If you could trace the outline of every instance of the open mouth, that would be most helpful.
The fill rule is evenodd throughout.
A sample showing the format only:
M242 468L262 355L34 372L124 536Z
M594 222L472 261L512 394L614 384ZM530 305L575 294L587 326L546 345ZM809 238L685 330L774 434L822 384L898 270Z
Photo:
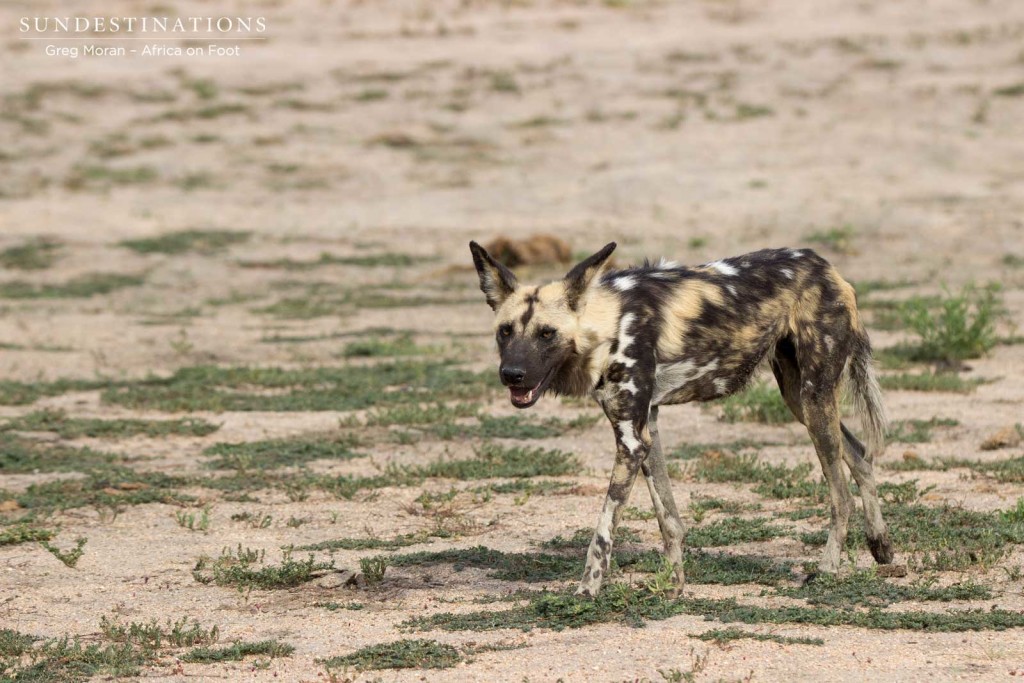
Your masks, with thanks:
M539 399L545 388L552 374L554 369L551 369L537 385L531 388L527 387L509 387L510 397L512 405L518 408L527 408L533 405Z

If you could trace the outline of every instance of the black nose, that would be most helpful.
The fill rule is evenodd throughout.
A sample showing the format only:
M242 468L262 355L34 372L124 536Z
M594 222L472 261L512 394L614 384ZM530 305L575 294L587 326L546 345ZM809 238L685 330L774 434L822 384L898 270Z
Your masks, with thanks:
M525 376L525 371L516 367L503 366L500 370L500 375L504 384L509 385L521 384Z

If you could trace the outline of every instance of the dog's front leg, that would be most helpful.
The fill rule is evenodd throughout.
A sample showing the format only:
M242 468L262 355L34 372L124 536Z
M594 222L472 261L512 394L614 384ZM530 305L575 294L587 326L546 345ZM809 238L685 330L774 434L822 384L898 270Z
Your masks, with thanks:
M630 419L617 419L606 409L614 427L617 445L616 459L604 504L587 554L584 574L577 592L581 595L596 596L610 567L612 554L612 536L621 516L622 510L628 499L638 471L649 453L651 440L647 425L647 412Z

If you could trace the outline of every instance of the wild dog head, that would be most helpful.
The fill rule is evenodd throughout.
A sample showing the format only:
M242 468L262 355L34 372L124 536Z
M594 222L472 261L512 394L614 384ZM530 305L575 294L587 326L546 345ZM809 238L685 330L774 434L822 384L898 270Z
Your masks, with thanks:
M577 356L580 344L580 317L585 306L587 289L616 247L614 241L574 266L562 280L539 286L524 286L519 284L514 274L474 241L469 243L482 290L488 303L495 312L495 333L500 356L499 375L501 382L509 389L511 404L518 408L530 407L555 383Z

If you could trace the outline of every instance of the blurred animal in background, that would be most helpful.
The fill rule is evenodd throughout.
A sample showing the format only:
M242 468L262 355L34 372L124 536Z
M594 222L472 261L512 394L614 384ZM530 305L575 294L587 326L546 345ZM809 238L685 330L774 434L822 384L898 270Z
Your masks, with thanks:
M563 264L568 264L572 258L571 248L566 241L553 235L537 233L523 239L514 239L502 236L497 237L487 244L485 248L490 255L501 264L511 268L525 266Z

